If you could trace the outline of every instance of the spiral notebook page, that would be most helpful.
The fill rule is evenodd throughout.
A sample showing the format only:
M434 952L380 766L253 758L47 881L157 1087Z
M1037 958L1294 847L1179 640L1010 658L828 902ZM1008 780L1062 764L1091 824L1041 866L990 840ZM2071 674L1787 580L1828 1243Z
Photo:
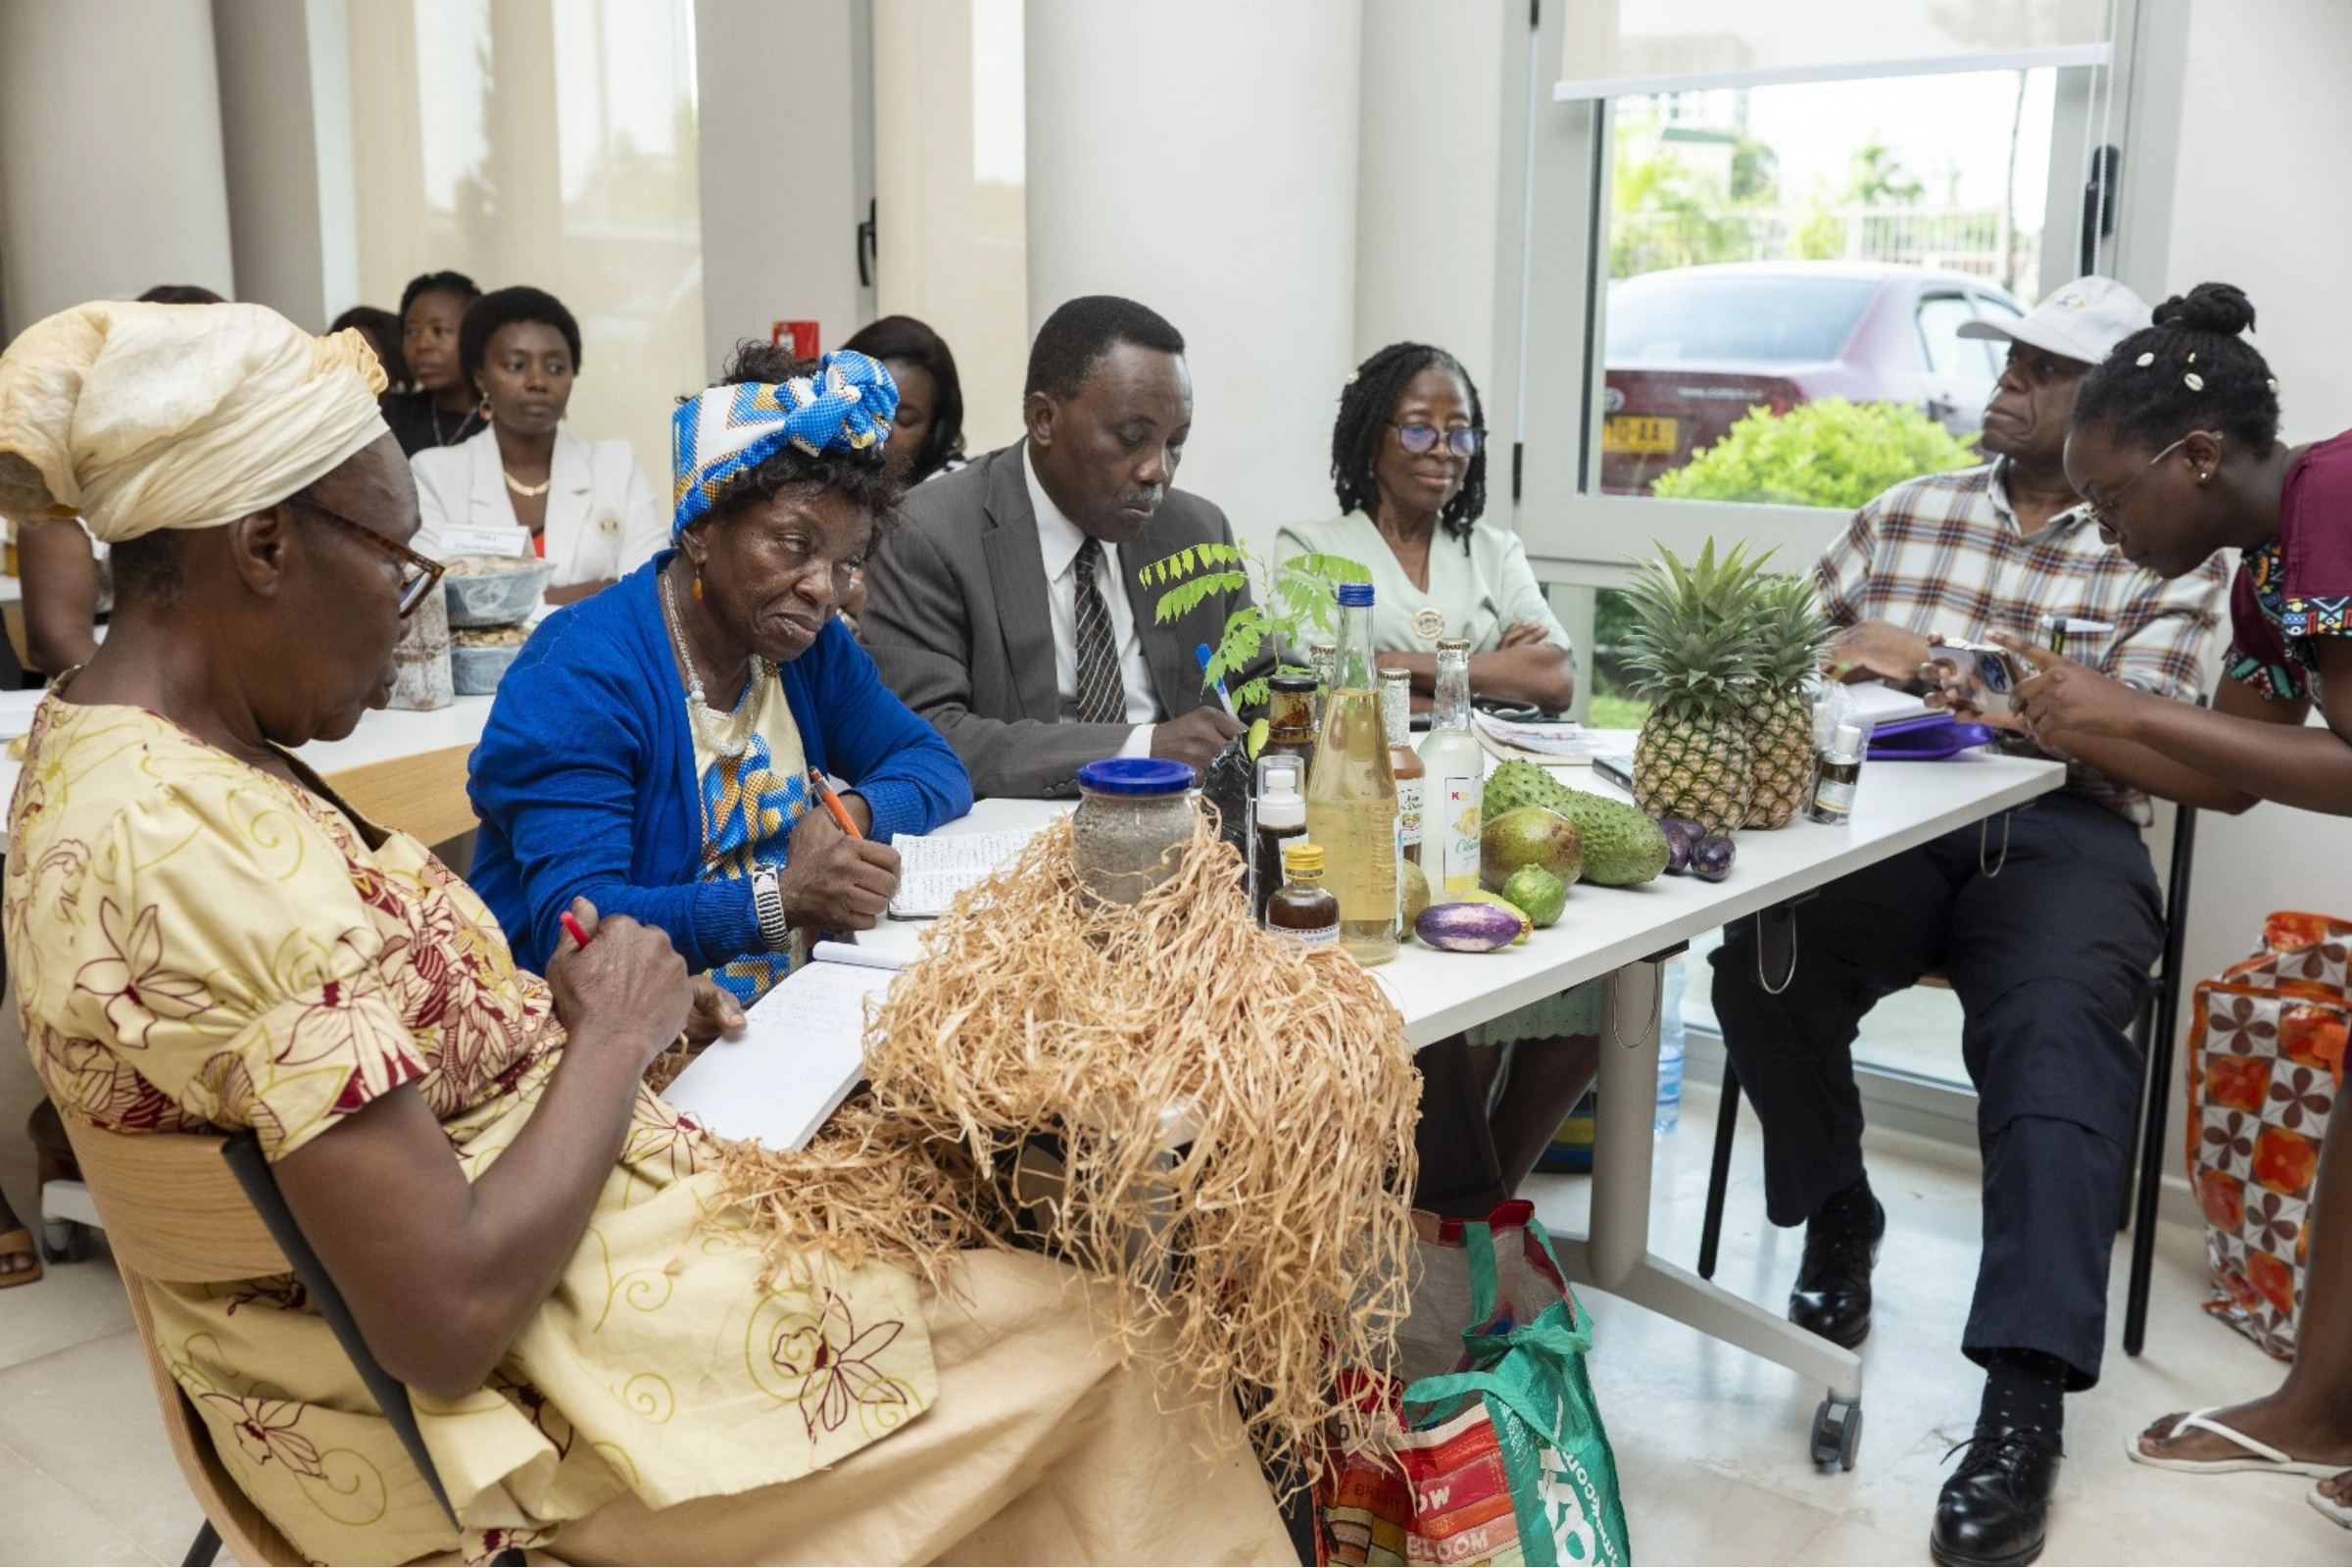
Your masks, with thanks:
M943 915L956 895L979 882L1025 848L1034 830L1016 829L985 832L895 838L893 845L901 857L901 884L888 908L895 919L929 919Z

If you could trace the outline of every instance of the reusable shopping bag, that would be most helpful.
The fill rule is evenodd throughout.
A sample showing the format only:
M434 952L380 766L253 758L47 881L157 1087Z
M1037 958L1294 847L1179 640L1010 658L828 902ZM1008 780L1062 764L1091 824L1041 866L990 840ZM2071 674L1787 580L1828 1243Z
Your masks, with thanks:
M1386 1412L1396 1457L1334 1455L1326 1465L1317 1497L1319 1561L1330 1563L1624 1564L1631 1558L1613 1456L1586 1373L1591 1331L1530 1202L1517 1199L1496 1208L1484 1223L1415 1216L1424 1233L1410 1316L1399 1336L1399 1379L1365 1370L1343 1375L1343 1391L1361 1407Z
M2194 988L2186 1137L2189 1179L2206 1220L2209 1271L2215 1293L2205 1309L2281 1359L2292 1359L2310 1233L2310 1204L2324 1137L2342 1088L2352 995L2347 989L2347 960L2352 955L2352 922L2282 910L2266 920L2263 951Z

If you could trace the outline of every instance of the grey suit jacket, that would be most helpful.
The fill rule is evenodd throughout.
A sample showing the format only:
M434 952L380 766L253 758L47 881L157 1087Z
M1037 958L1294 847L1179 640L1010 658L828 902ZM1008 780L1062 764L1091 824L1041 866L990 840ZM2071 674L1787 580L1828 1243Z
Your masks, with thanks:
M1132 726L1061 721L1047 579L1018 443L989 454L956 473L916 486L906 498L903 520L873 549L865 570L868 599L858 620L860 637L892 691L938 729L962 759L978 795L1033 798L1073 795L1078 766L1119 753ZM1149 525L1119 552L1122 571L1162 719L1179 716L1215 698L1202 690L1196 649L1201 641L1216 645L1231 611L1249 602L1249 594L1213 595L1173 624L1155 622L1158 588L1145 589L1136 578L1140 568L1191 545L1234 540L1221 510L1187 492L1172 489Z

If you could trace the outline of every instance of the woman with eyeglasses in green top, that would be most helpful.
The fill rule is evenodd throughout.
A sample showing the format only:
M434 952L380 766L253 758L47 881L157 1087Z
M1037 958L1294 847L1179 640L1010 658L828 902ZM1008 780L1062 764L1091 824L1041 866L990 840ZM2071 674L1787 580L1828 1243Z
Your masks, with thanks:
M1434 694L1436 642L1457 636L1471 642L1470 679L1474 697L1556 711L1568 708L1575 692L1569 638L1550 611L1514 531L1483 520L1487 466L1482 409L1475 384L1454 356L1428 344L1396 343L1381 350L1356 368L1343 389L1333 437L1332 471L1341 516L1286 526L1277 537L1276 561L1306 553L1337 556L1369 565L1375 590L1374 639L1380 665L1409 669L1419 708Z

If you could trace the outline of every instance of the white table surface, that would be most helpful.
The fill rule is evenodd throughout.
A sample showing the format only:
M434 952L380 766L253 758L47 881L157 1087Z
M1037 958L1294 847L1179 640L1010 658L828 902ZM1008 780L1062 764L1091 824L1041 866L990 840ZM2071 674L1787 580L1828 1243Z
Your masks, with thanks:
M1736 867L1723 883L1664 877L1635 889L1576 885L1558 923L1498 954L1441 953L1408 939L1395 959L1372 970L1403 1014L1410 1042L1421 1047L1551 994L1603 975L1959 827L2024 803L2063 783L2059 763L1976 753L1940 763L1884 762L1865 765L1850 825L1831 828L1800 819L1778 831L1738 834ZM1039 825L1071 808L1070 803L991 799L941 832L987 831ZM858 943L911 957L927 922L886 921ZM1583 766L1554 766L1552 772L1572 787L1622 800L1629 798Z
M371 710L365 715L350 737L337 742L316 742L299 749L296 755L322 775L388 760L475 744L479 740L493 701L491 696L458 697L450 707L427 711L393 710ZM0 752L0 803L13 799L22 763Z

